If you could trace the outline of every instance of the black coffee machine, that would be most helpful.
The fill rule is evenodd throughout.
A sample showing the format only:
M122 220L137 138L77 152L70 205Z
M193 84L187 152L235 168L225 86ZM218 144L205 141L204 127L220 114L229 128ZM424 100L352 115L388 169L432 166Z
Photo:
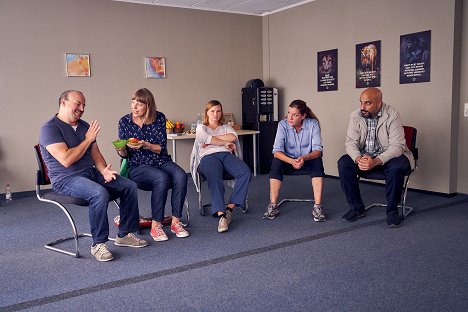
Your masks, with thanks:
M259 173L266 174L270 172L271 163L273 158L272 149L276 133L278 121L278 92L277 88L271 87L265 87L263 81L259 79L253 79L248 81L245 88L242 88L242 128L248 130L257 130L261 132L257 137L257 169ZM253 154L251 136L244 137L243 152L244 160L249 167L253 170Z

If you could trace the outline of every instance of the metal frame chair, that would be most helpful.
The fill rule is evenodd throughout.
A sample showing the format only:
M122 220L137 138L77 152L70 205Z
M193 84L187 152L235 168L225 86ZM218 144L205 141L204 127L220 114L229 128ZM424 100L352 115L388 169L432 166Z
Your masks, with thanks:
M288 202L309 202L313 203L315 202L314 199L306 199L288 198L284 198L278 203L277 207L280 207L283 203ZM283 175L296 176L300 176L305 175L309 176L309 180L310 182L310 177L308 172L307 172L301 168L302 169L296 170L294 170L289 172L283 173Z
M205 207L211 206L211 203L209 203L203 204L202 197L203 199L202 190L202 184L207 181L205 177L203 175L198 169L196 172L196 176L197 182L199 186L198 198L199 208L200 215L204 216L206 215L205 211ZM233 181L236 179L230 175L226 172L224 170L223 175L223 181ZM243 213L247 213L248 211L248 195L247 195L245 208L244 206L239 206L239 207Z
M416 163L417 165L418 156L418 149L416 146L417 129L413 127L409 126L403 126L405 134L405 138L407 146L412 153ZM408 188L409 183L411 178L417 167L415 164L415 168L405 177L403 188L403 198L400 205L397 206L401 211L400 215L402 219L406 218L413 210L413 207L407 206L406 203L406 199ZM385 177L381 174L374 174L362 179L385 180ZM365 209L366 211L374 207L386 207L388 204L380 203L374 203L369 205Z
M78 233L76 225L69 211L64 205L69 205L88 206L89 204L87 201L80 198L61 194L51 191L45 192L41 190L41 186L46 186L51 184L47 171L47 168L43 160L39 144L34 146L38 167L36 175L36 195L39 201L51 203L59 207L66 215L73 231L73 236L62 238L49 242L44 245L44 248L78 258L80 255L78 239L82 237L93 237L88 233ZM75 246L75 250L74 252L59 248L54 246L58 244L70 240L74 240ZM119 204L115 201L115 198L111 198L111 199L119 209ZM107 238L112 241L116 240L113 238Z
M190 213L188 201L187 197L185 197L184 203L186 214L186 220L184 221L181 220L183 226L189 226L190 222ZM152 188L151 185L137 183L137 186L140 190L152 192ZM121 172L125 171L123 167L128 165L129 164L123 161L125 159L121 159L121 163L120 172ZM172 191L172 185L170 185L171 193Z

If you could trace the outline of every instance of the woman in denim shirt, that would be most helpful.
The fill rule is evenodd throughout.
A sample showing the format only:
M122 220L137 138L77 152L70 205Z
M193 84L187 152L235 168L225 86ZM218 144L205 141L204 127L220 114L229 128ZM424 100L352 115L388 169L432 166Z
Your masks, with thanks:
M175 233L177 237L186 237L190 235L184 228L180 221L187 190L187 176L184 170L173 162L167 152L167 146L166 119L165 115L157 110L153 95L148 89L144 88L136 91L132 96L131 113L122 117L119 122L118 129L119 139L138 138L138 143L128 143L126 147L117 150L121 157L128 158L129 168L129 178L138 184L144 184L152 187L151 205L152 217L151 235L155 241L165 241L169 239L162 228L162 222L164 218L164 209L169 188L172 188L171 200L172 212L171 232Z
M293 100L289 106L287 118L279 122L273 149L274 158L271 166L270 179L270 202L264 214L265 219L273 219L278 215L279 211L277 201L283 178L284 173L300 170L306 174L310 175L314 196L314 205L312 211L314 221L326 221L321 202L324 171L322 159L322 153L323 149L321 137L320 125L318 119L304 101L300 100Z

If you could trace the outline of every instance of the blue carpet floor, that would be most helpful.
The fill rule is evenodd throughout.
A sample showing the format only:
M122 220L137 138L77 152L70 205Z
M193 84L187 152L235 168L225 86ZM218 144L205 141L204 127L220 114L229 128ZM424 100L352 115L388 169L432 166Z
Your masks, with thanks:
M216 233L217 220L211 217L203 217L198 214L197 195L190 181L188 197L192 213L189 238L180 239L169 233L169 242L153 242L147 229L142 231L142 237L150 241L150 246L140 249L124 248L108 244L116 259L106 263L97 262L89 253L90 239L81 239L82 257L78 259L43 249L43 243L71 234L65 217L55 206L39 202L35 197L21 198L0 207L0 264L1 268L0 311L15 311L24 309L30 311L343 311L466 311L468 304L468 195L458 195L450 198L409 191L408 203L416 209L398 229L387 229L384 208L373 208L366 217L354 223L342 223L341 216L348 209L337 179L325 179L323 202L328 221L320 224L312 221L309 203L288 203L281 207L281 214L276 220L263 220L261 216L268 202L268 176L262 175L252 179L249 195L249 213L235 211L232 225L227 233ZM288 177L282 194L292 197L311 197L310 180L299 177ZM384 200L385 189L379 185L362 184L361 188L367 203ZM86 208L71 207L78 229L89 231ZM142 192L139 197L141 214L149 215L149 192ZM110 222L118 211L111 204L108 209ZM112 225L112 236L117 232Z

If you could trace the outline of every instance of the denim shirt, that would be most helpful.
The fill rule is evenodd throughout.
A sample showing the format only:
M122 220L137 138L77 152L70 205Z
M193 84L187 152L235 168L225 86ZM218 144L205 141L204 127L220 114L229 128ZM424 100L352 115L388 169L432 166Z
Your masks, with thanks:
M272 153L278 152L282 152L289 157L293 158L297 158L318 150L319 151L323 151L320 127L316 119L305 118L301 128L298 133L293 127L289 125L287 119L284 119L279 122Z
M166 118L164 114L158 111L157 111L155 120L151 125L144 124L141 128L133 122L131 113L122 117L119 122L118 129L118 133L119 139L124 139L135 138L146 141L152 144L157 144L161 146L161 151L159 154L146 149L141 148L137 150L127 148L128 156L128 160L130 168L139 166L140 165L151 165L157 167L159 167L168 162L172 161L167 152L167 147Z

